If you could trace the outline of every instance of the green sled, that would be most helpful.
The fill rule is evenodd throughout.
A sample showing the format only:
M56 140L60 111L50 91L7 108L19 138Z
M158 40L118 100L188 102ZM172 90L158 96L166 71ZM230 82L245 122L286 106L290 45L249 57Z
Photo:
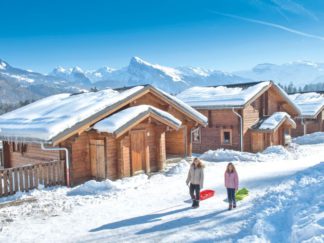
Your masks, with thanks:
M247 188L243 188L241 189L240 189L236 192L235 197L237 201L241 201L242 200L247 196L248 196L249 192Z

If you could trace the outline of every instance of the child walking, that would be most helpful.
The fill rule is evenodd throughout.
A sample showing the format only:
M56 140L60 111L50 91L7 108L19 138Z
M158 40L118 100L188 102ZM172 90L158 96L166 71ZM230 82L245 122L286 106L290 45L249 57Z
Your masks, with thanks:
M204 166L201 161L197 158L195 158L192 163L189 170L186 182L187 186L190 183L189 187L190 195L192 199L193 203L192 202L192 207L195 208L199 207L200 190L203 188L204 176Z
M228 210L232 210L232 208L236 208L236 204L235 193L238 189L239 179L238 180L238 175L234 166L233 163L229 163L227 166L224 177L225 182L225 186L227 190L227 194L229 205L229 206Z

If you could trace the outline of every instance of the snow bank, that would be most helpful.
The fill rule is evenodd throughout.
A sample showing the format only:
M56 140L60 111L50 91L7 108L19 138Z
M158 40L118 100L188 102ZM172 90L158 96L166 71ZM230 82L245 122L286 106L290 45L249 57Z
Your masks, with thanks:
M67 193L68 196L89 196L94 195L103 196L108 196L113 195L119 192L137 188L150 182L149 176L145 174L141 174L132 177L128 177L124 178L114 181L108 179L103 181L98 181L92 180L71 189ZM160 178L162 176L172 176L184 173L188 173L187 172L189 168L189 162L183 160L178 163L172 165L165 170L162 174L160 173L152 176L152 178L156 176Z
M93 180L91 180L75 188L71 189L72 190L68 192L67 195L71 196L82 195L80 196L90 195L94 195L99 194L104 195L102 194L110 193L117 190L116 186L110 180L106 180L101 182Z
M241 238L238 242L324 242L324 215L323 211L324 207L324 162L323 162L305 171L298 174L278 185L269 189L263 197L256 199L253 203L254 207L243 216L251 218L246 223L246 227L252 230L242 231L237 235Z
M185 160L181 160L181 161L177 163L166 171L164 174L167 176L172 176L184 173L187 173L189 169L190 164Z
M246 152L242 152L233 150L222 149L219 149L215 150L210 150L201 155L199 158L203 160L214 162L234 161L256 161L257 159L255 154Z
M300 145L309 144L317 144L324 143L324 132L314 132L316 133L309 134L302 136L294 138L292 139L293 143L300 144Z
M291 151L286 149L282 146L271 146L261 152L257 153L242 152L233 150L221 149L214 150L210 150L201 155L200 158L207 161L214 162L238 161L247 162L257 162L257 161L261 162L270 161L273 159L296 159L298 155L298 151ZM296 150L296 148L291 148L291 150L294 149Z
M126 190L131 188L135 188L148 182L148 176L144 174L143 174L135 176L125 178L114 181L109 180L109 179L102 181L98 181L92 180L73 188L69 191L67 193L68 196L83 196L96 195L105 196L114 194L118 192L119 191Z

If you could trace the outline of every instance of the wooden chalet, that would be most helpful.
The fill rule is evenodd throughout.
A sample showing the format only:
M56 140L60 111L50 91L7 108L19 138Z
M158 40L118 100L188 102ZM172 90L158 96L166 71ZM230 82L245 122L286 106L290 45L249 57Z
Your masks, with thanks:
M67 162L65 168L68 184L75 185L90 179L115 179L135 175L139 173L147 173L162 170L168 158L191 156L192 150L191 131L207 125L207 118L180 100L150 85L113 89L109 89L96 92L88 92L77 94L64 94L54 95L35 102L26 106L0 116L0 138L3 142L4 158L4 167L8 168L63 159Z
M178 94L177 97L196 109L208 118L208 127L204 128L200 127L195 130L192 135L193 145L193 152L200 153L210 150L221 148L255 152L260 151L271 145L284 145L290 142L290 137L291 129L295 127L295 123L291 118L299 115L299 109L291 100L285 92L277 85L271 81L258 82L224 86L208 87L193 87Z
M323 92L305 92L301 93L291 94L290 97L296 104L301 110L301 114L294 119L296 123L296 128L291 132L294 137L316 132L324 132L324 96Z

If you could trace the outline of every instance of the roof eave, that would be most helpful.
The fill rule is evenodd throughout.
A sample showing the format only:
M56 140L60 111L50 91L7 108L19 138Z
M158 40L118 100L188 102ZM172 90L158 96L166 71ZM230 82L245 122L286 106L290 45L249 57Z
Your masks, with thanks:
M152 118L162 122L166 125L176 130L180 128L181 126L181 124L178 125L167 119L161 116L152 110L151 109L149 110L144 112L140 115L132 119L122 126L115 131L111 133L107 132L109 134L111 134L116 138L120 137L133 127L150 117L154 117Z
M197 122L201 125L205 127L208 125L208 121L203 120L199 118L199 117L192 114L187 110L183 109L180 105L173 100L167 97L157 89L153 86L151 85L146 86L154 92L157 93L162 96L166 98L166 99L180 110L185 113L193 120ZM193 108L195 107L190 106ZM188 104L187 104L187 105L191 106ZM185 101L184 103L186 103Z
M149 90L149 85L145 86L141 89L129 96L104 109L81 121L69 128L61 132L57 135L52 138L54 145L58 143L63 140L65 139L62 139L66 137L71 134L73 134L73 131L75 131L81 128L87 124L93 124L97 122L96 120L100 120L102 118L98 119L95 119L104 115L109 115L114 112L116 108L117 108L121 105L128 99L132 99L136 97L142 93L144 93ZM90 127L91 125L87 126Z
M216 110L231 109L243 109L244 107L244 105L239 105L241 106L192 106L193 108L203 110Z
M31 143L36 143L53 144L52 139L46 140L47 139L34 138L30 137L12 136L0 136L0 140L3 141L10 142L14 142Z

